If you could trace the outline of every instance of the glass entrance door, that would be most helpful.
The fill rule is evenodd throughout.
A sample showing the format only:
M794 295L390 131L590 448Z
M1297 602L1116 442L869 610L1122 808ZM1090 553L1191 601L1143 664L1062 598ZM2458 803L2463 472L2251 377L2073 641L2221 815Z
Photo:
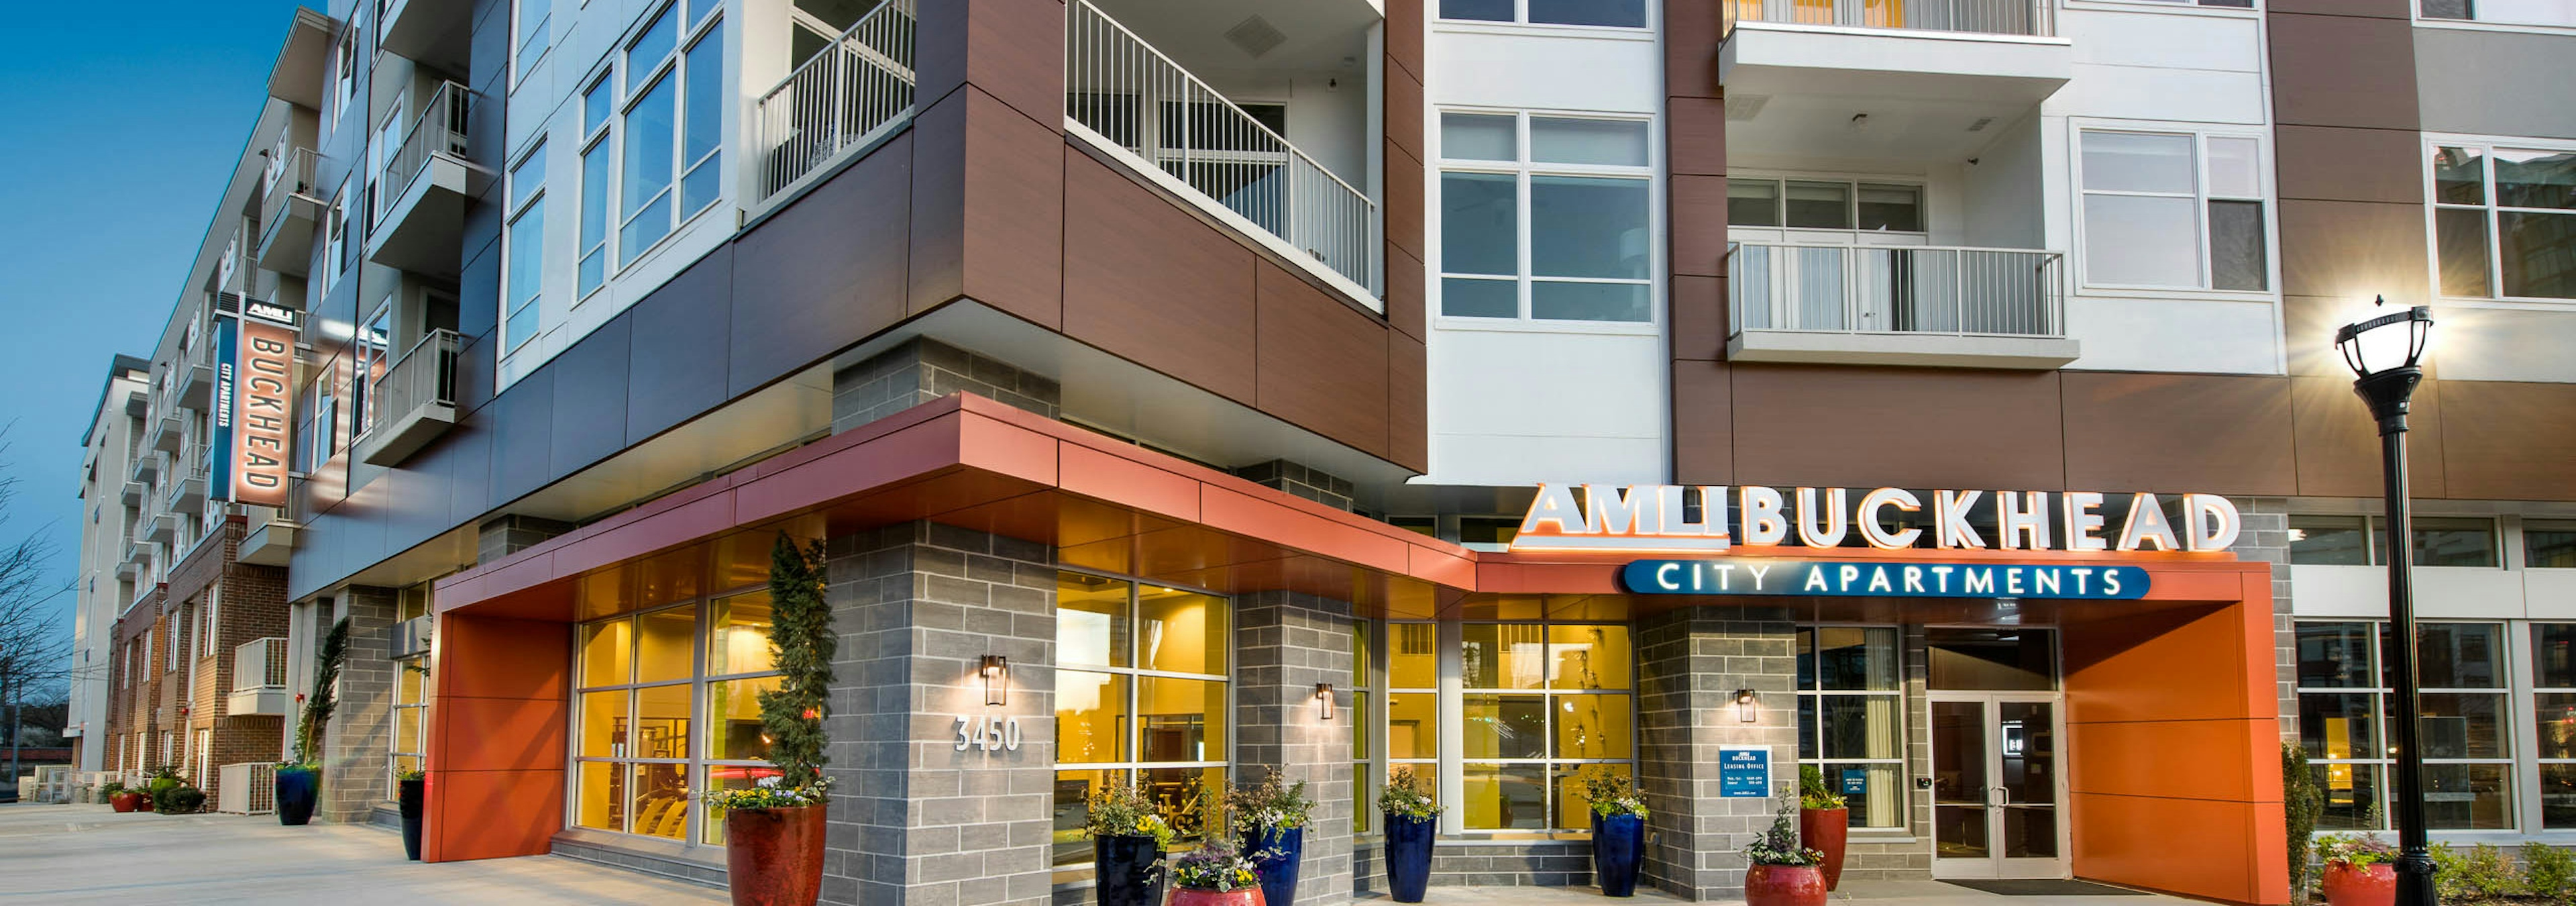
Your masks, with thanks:
M2066 831L2061 810L2064 782L2060 705L2055 694L2006 693L1934 693L1930 698L1935 844L1933 874L1945 878L2067 878Z

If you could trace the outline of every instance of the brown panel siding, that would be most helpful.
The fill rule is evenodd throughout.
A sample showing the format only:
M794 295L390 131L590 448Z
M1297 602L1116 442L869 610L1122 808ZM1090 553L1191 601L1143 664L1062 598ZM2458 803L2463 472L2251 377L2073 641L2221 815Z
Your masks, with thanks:
M2370 202L2416 205L2423 203L2423 183L2416 169L2422 165L2423 151L2413 132L2404 130L2282 125L2275 130L2277 159L2297 164L2280 168L2277 190L2280 198L2329 201Z
M1417 472L1428 472L1427 377L1426 349L1422 340L1389 331L1389 447L1386 459Z
M2337 377L2292 377L2299 494L2304 496L2377 498L2381 496L2381 465L2376 425L2353 390L2348 375ZM2441 385L2426 383L2413 398L2408 445L2413 493L2420 498L2451 497L2445 478L2447 472Z
M2269 496L2296 494L2290 379L2274 377L2088 372L2067 372L2062 375L2067 486L2122 491L2197 492Z
M1050 328L1061 328L1064 159L1061 129L1029 119L981 91L970 89L962 94L967 100L963 164L974 177L964 183L963 246L965 293L995 307Z
M2418 129L2419 115L2413 58L2413 25L2406 20L2288 13L2276 8L2268 16L2275 118L2278 124L2337 126L2409 130Z
M1065 11L1062 0L951 0L922 4L918 22L916 47L917 95L923 105L933 104L961 85L971 83L1038 122L1058 122L1063 114L1062 62Z
M1717 361L1725 358L1727 319L1724 278L1675 275L1670 280L1668 291L1671 314L1671 352L1677 370L1681 361Z
M1254 253L1178 207L1076 149L1066 147L1064 334L1249 406L1255 402Z
M908 253L908 217L896 215L909 210L911 136L900 135L736 243L733 289L734 301L728 398L755 389L785 374L782 364L813 362L896 322L903 314Z
M1256 390L1260 410L1382 458L1387 455L1388 410L1376 401L1389 400L1387 328L1265 260L1256 262L1257 321Z
M2060 379L2058 373L1736 364L1731 368L1735 471L1749 481L1773 485L1852 484L1858 479L1882 485L1939 488L2046 489L2062 486L2065 471L2060 413Z
M2475 499L2540 500L2576 500L2576 437L2576 385L2544 383L2449 381L2439 384L2445 496Z
M2391 304L2420 304L2428 300L2429 284L2424 214L2421 205L2297 200L2280 202L2283 290L2287 294L2364 302L2384 294Z
M1725 485L1734 483L1734 424L1732 389L1728 365L1703 361L1676 361L1673 365L1673 400L1674 478L1679 483Z

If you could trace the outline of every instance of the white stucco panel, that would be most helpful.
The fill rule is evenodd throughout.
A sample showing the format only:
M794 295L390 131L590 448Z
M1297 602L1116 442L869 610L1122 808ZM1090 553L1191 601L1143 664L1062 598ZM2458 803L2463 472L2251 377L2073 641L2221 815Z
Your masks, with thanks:
M1658 111L1662 93L1663 62L1657 43L1649 37L1571 33L1541 37L1498 30L1438 28L1429 35L1427 96L1431 104L1647 113Z
M2081 343L2082 357L2068 366L2075 369L2250 374L2279 374L2283 370L2279 357L2280 334L2274 302L2082 296L2069 299L2067 311L2069 334Z
M1443 329L1434 331L1430 354L1431 481L1446 484L1515 485L1549 481L1654 482L1665 474L1665 342L1659 334L1618 335Z

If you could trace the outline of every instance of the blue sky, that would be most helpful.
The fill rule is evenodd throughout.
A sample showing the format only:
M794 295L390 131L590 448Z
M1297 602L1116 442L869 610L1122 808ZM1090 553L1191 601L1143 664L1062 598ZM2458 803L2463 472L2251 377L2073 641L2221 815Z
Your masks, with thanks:
M0 525L0 543L38 531L57 544L57 577L70 581L79 540L77 491L82 439L114 353L147 356L166 322L227 177L265 100L265 80L298 6L289 0L146 1L105 8L87 4L19 4L0 36L0 300L0 388L0 423L10 424L3 470L19 479L18 494ZM68 614L71 595L53 602Z

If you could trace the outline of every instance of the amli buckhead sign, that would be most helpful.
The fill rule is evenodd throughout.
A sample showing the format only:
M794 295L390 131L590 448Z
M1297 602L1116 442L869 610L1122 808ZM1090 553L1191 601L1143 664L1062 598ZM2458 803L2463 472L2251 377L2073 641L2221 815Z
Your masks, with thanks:
M1631 561L1620 570L1622 586L1637 594L1922 597L1998 597L2036 599L2133 600L2143 597L2151 587L2148 572L2141 567L2092 563L2036 564L1969 563L1883 563L1791 560L1765 557L1737 557L1683 560L1653 559Z
M1514 551L1657 553L1782 552L1799 548L1836 548L1855 535L1871 548L2093 552L2146 550L2208 552L2227 550L2239 535L2240 517L2232 501L2215 494L2181 494L2173 517L2155 493L2134 493L2124 503L2100 492L1934 490L1923 493L1889 486L1863 491L1853 500L1853 489L1798 487L1788 493L1766 486L1580 485L1542 484L1509 547Z
M292 390L296 343L295 311L266 303L244 300L239 316L218 318L216 360L218 371L212 428L210 493L237 503L273 507L285 507L292 418Z

